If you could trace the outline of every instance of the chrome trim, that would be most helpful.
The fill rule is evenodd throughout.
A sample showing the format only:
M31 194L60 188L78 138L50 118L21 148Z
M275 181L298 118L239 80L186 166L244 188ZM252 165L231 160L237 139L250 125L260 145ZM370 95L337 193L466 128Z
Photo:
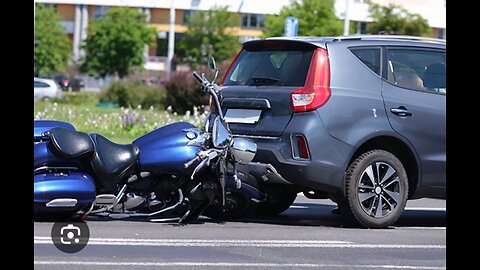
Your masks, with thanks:
M266 182L280 184L289 184L291 185L292 183L283 178L271 164L268 164L256 162L249 162L248 165L249 173L258 179L263 181Z
M252 161L255 155L257 150L257 146L256 143L255 143L250 140L243 138L234 138L233 140L233 144L231 148L234 157L236 162L238 162L242 164L247 164Z
M120 201L124 195L125 191L127 187L127 186L125 183L122 188L119 192L116 197L116 201L114 205L117 205Z
M115 195L111 194L99 194L101 195L97 195L95 201L93 202L97 205L105 205L109 206L114 204L116 202L117 198Z
M178 188L179 195L179 199L177 203L171 206L160 210L156 212L150 213L134 213L128 214L132 217L148 217L163 213L164 212L171 210L178 206L184 199L183 193L180 188L179 190Z
M181 131L186 132L187 132L187 135L190 132L194 133L197 136L194 138L189 140L187 144L189 146L198 146L203 148L206 149L206 142L210 137L211 136L207 133L203 132L200 130L196 128L190 128L188 129L184 129Z
M130 214L124 213L112 213L107 216L114 219L122 219L130 217Z
M54 199L46 203L46 207L72 207L76 206L77 202L78 202L77 199L69 198L61 198L57 199Z
M34 169L34 173L37 173L44 170L78 170L78 168L76 167L55 167L43 166L41 167L40 167L36 169Z
M415 36L401 35L350 35L348 36L340 36L336 37L333 41L352 40L359 40L357 39L366 40L395 40L418 41L433 42L445 44L446 40L435 38L428 38Z
M180 218L176 217L172 218L164 218L154 219L150 219L150 222L167 222L176 221L180 221Z
M264 136L247 135L235 134L233 134L234 139L236 137L246 138L257 139L262 139L275 140L280 138L281 137Z
M93 203L92 203L90 208L86 213L85 211L84 215L87 215L91 213L93 209L95 204Z

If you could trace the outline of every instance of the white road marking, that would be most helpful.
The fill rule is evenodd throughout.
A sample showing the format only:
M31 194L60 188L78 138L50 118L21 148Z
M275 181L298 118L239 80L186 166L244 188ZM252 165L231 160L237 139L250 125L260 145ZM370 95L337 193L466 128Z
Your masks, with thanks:
M201 239L141 239L119 238L89 238L88 245L130 246L141 246L186 247L254 247L277 248L357 248L382 249L386 248L395 249L445 249L447 245L417 245L395 244L359 244L347 241L311 240L223 240ZM34 236L34 244L52 244L51 237Z
M138 266L171 267L175 266L196 267L273 267L286 267L291 268L295 267L314 268L368 268L380 269L382 268L389 269L430 269L434 270L441 269L446 269L446 267L430 266L395 265L360 265L356 264L352 265L344 264L319 264L297 263L287 263L283 264L279 263L245 263L223 262L106 262L70 261L34 261L34 264L39 265L77 265L100 266Z

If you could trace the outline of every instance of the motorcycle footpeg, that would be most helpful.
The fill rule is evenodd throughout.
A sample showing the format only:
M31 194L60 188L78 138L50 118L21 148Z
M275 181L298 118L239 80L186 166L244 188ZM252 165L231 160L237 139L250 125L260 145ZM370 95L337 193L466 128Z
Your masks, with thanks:
M115 204L117 199L115 195L111 194L102 194L97 196L96 195L95 204L98 205L111 205Z

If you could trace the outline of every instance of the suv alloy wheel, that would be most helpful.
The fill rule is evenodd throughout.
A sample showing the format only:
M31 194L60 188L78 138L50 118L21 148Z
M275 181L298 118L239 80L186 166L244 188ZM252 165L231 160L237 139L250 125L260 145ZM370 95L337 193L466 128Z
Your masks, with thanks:
M348 168L345 180L346 194L346 202L342 210L347 212L346 215L352 215L357 222L364 227L373 228L382 228L390 225L397 221L403 211L407 201L408 193L408 180L406 171L399 159L389 152L382 150L371 150L358 157Z

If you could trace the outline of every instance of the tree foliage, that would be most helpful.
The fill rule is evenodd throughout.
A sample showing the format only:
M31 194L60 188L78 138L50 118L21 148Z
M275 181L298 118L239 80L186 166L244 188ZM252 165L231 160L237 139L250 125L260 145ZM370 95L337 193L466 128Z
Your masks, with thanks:
M343 30L343 22L335 16L334 0L294 0L290 6L283 7L279 15L267 15L266 22L265 37L280 36L284 36L285 21L287 16L290 16L298 18L298 31L297 35L302 36L333 36L340 35Z
M125 7L113 7L108 10L104 16L90 23L88 27L88 34L85 43L82 47L85 51L85 57L82 62L81 70L90 74L104 77L108 75L117 75L121 78L127 76L135 67L143 68L144 56L143 56L145 45L152 45L156 34L156 30L147 26L146 19L146 15L137 9Z
M391 4L387 6L382 6L378 4L373 4L371 3L369 8L370 16L375 21L368 25L368 32L372 34L378 34L382 32L393 34L402 35L425 36L431 35L431 30L426 20L421 15L409 13L407 10L397 5Z
M50 74L56 72L63 72L66 68L71 55L71 44L66 33L59 23L60 17L54 9L49 7L46 7L42 4L36 4L35 9L35 15L34 40L35 44L34 55L34 74Z
M228 12L226 7L215 6L211 9L206 11L197 11L188 19L188 29L183 39L178 45L178 53L181 57L181 61L187 63L194 68L201 64L202 58L208 55L213 55L218 62L232 58L237 53L240 48L240 44L238 38L232 32L232 28L238 26L240 22L239 16Z

